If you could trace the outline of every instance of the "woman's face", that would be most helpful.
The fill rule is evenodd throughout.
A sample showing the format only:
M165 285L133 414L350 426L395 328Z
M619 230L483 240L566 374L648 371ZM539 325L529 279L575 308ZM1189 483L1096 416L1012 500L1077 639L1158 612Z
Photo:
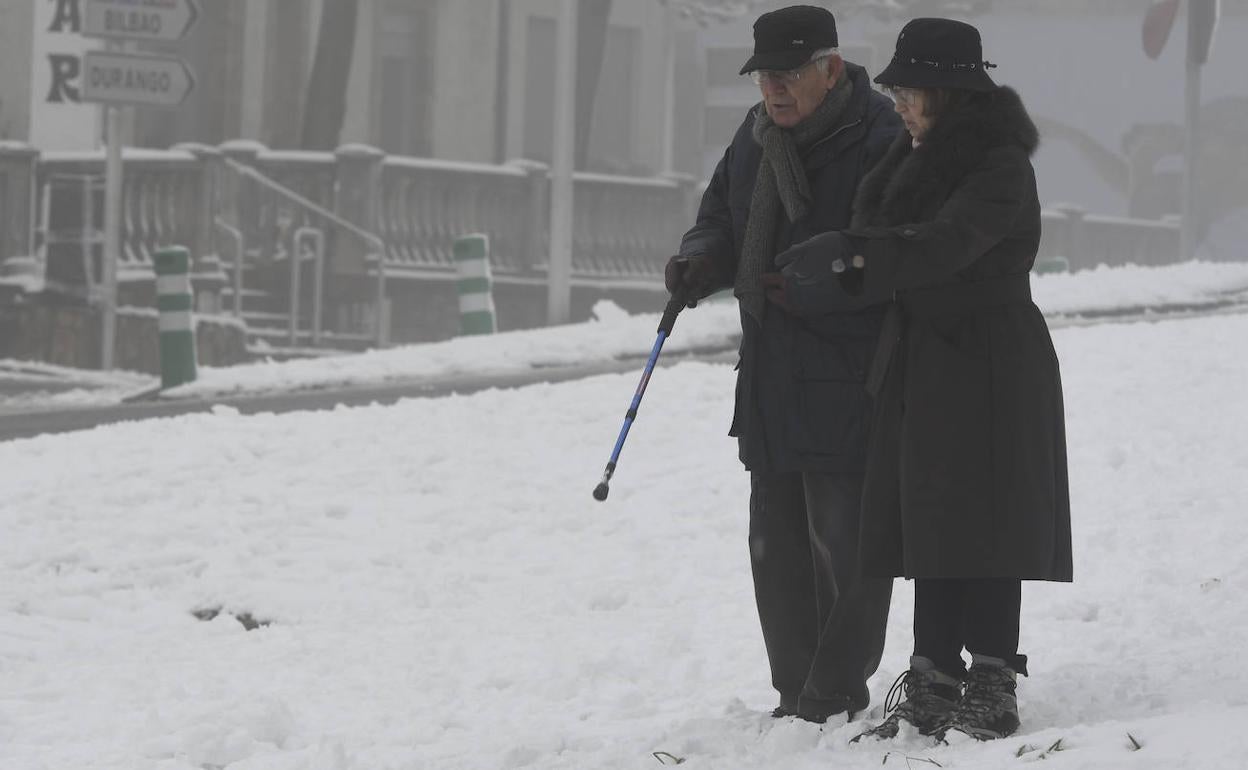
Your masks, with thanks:
M921 89L898 87L888 89L895 103L895 110L902 119L908 131L914 140L921 141L931 126L933 120L925 114L927 92Z

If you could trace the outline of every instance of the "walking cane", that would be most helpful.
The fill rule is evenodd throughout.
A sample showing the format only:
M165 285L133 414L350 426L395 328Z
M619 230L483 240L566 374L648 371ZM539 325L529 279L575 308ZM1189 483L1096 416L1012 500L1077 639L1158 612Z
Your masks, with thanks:
M640 403L665 340L671 335L676 318L686 304L685 300L679 297L673 297L667 304L658 328L657 337L647 362L639 384L635 393L600 483L593 490L594 500L603 501L608 497L610 480L615 470L621 450L630 428L636 417Z

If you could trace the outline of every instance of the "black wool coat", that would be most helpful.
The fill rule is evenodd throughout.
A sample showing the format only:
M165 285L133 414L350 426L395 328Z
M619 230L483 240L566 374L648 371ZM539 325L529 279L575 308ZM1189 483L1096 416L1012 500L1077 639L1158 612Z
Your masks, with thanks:
M771 472L864 472L871 402L863 387L883 316L883 306L857 312L798 319L768 304L761 323L741 310L742 334L733 420L729 433L738 438L740 459L749 470ZM776 252L821 233L848 227L855 193L866 172L881 159L902 127L888 99L873 90L865 69L846 63L854 89L840 124L808 149L803 159L813 197L809 215L797 222L779 221L775 242ZM704 195L695 224L682 239L680 255L707 255L717 267L720 287L732 287L744 239L754 185L763 152L751 135L761 104L750 111L718 165Z
M1004 86L942 116L916 149L908 136L900 136L860 188L849 236L867 264L858 276L863 299L893 297L870 384L877 392L864 493L861 550L863 570L867 575L933 578L1010 578L1070 581L1073 575L1063 399L1057 359L1044 318L1030 297L1028 274L1037 255L1042 223L1031 156L1038 143L1038 133L1016 92Z

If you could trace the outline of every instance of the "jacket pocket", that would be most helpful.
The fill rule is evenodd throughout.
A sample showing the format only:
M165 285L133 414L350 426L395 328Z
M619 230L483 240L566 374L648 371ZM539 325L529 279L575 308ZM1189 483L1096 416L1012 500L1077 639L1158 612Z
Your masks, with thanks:
M834 381L864 383L870 363L870 359L877 340L875 335L817 335L809 332L799 335L796 341L796 355L795 368L800 381Z
M831 341L810 337L800 339L794 387L795 403L789 411L791 417L790 434L795 451L810 455L864 456L871 400L863 387L874 341L870 338L846 337Z

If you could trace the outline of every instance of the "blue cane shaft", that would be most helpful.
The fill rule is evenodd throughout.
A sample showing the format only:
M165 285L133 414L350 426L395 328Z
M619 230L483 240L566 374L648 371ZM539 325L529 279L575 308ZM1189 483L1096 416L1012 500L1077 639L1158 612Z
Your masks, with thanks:
M668 335L668 331L660 330L648 359L640 381L629 408L611 456L608 467L613 470L631 426L636 417L638 409L665 340Z

